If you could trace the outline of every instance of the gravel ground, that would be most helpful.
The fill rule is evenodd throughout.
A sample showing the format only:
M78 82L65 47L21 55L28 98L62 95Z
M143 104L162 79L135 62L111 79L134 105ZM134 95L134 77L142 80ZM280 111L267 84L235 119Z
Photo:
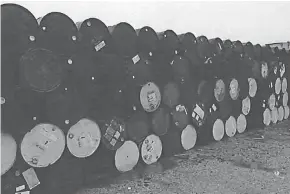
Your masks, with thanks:
M205 146L201 146L180 155L161 160L156 164L144 168L139 165L134 171L122 174L114 180L101 185L100 184L81 190L76 194L156 194L228 194L290 194L290 121L284 121L284 122L268 128L249 131L243 134L236 135L235 137L218 142Z

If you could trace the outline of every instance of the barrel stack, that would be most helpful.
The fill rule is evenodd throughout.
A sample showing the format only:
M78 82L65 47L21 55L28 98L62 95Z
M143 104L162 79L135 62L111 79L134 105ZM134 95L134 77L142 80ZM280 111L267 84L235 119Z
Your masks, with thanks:
M149 25L136 30L129 23L121 22L113 26L108 26L100 19L91 17L76 23L68 16L59 12L52 12L36 19L30 11L23 7L15 4L2 4L1 9L2 35L1 58L2 69L1 74L2 87L1 96L1 140L2 156L1 175L2 187L0 192L7 193L29 190L33 193L53 193L68 194L88 184L96 184L104 178L109 178L135 169L137 165L149 166L157 162L163 157L168 157L194 148L197 144L204 145L216 141L221 141L252 129L274 125L289 118L289 105L288 95L290 55L288 51L252 43L235 40L208 39L205 35L198 35L188 32L178 34L171 29L156 33Z

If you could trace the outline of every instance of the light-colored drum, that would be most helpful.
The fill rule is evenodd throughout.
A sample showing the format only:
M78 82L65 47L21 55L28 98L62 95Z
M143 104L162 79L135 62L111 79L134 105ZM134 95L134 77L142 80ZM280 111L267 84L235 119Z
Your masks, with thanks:
M227 120L225 124L225 130L228 137L233 137L236 133L237 129L237 125L236 120L233 116L230 116Z
M224 84L223 80L220 79L216 81L214 92L215 100L216 98L217 102L221 102L224 99L225 95L225 82Z
M101 134L99 126L94 121L84 118L83 118L70 128L67 134L67 146L72 155L79 158L83 158L87 157L91 155L96 151L100 144L101 138Z
M263 113L263 122L265 126L269 126L271 122L271 111L267 108L266 108Z
M275 82L275 92L276 94L280 94L282 85L281 84L281 79L278 77Z
M274 93L273 95L272 93L268 100L268 105L271 111L272 110L275 108L276 100Z
M12 166L13 166L16 159L17 145L15 140L11 135L3 133L1 133L1 175L5 174L8 170L10 170Z
M283 121L284 117L284 110L283 106L280 106L278 109L278 121Z
M221 119L217 119L216 121L215 119L215 123L214 121L212 132L213 138L215 141L219 141L223 139L225 132L225 127L223 121Z
M284 118L285 120L289 118L289 106L284 106Z
M258 88L256 80L253 78L248 78L249 88L249 95L251 98L255 97L256 93Z
M182 130L181 137L181 141L182 147L185 149L183 150L188 150L192 149L195 145L197 140L197 133L195 128L191 125L187 125L185 129Z
M281 87L282 93L286 93L287 91L287 78L284 77L282 80L282 86Z
M246 98L242 100L242 112L244 115L248 115L251 109L251 101L249 97L246 97Z
M141 148L141 156L144 163L149 165L154 163L158 161L160 159L162 152L162 143L159 137L153 134L151 134L146 137L142 143Z
M238 118L237 119L237 129L238 133L242 133L246 130L247 126L247 120L245 115L244 114L240 114Z
M236 79L232 79L230 83L230 91L229 91L231 99L233 100L237 100L239 96L239 84L237 80Z
M131 170L137 165L139 158L139 153L138 146L132 141L125 141L123 145L118 149L116 150L115 157L115 166L118 171L122 172L126 172Z
M62 130L56 126L51 124L38 124L30 131L26 133L21 143L21 153L23 158L30 166L35 167L46 167L50 165L55 163L61 156L64 150L65 146L65 136Z
M161 95L160 91L158 87L155 83L151 82L146 83L141 89L140 94L140 101L143 108L146 112L154 112L159 106L161 102Z
M288 94L286 91L283 95L282 104L283 106L287 106L288 104Z
M271 119L274 125L275 124L276 124L278 120L278 111L276 107L271 111Z

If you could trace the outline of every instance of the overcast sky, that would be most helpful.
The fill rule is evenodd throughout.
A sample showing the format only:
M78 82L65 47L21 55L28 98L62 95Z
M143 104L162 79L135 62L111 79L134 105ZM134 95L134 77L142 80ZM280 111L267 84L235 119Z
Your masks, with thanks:
M66 14L76 22L91 17L95 17L101 19L107 26L114 25L122 21L128 22L135 28L140 28L146 25L153 27L157 31L163 31L167 29L172 29L178 34L190 31L197 36L205 34L208 38L219 37L223 39L240 40L244 42L249 41L256 43L264 44L272 42L283 42L290 41L290 2L260 2L222 2L212 1L214 2L180 1L140 1L136 2L122 1L109 2L101 1L92 2L80 1L69 2L69 1L56 2L50 1L43 2L13 1L5 1L19 4L27 8L33 13L36 18L43 16L49 12L58 11Z

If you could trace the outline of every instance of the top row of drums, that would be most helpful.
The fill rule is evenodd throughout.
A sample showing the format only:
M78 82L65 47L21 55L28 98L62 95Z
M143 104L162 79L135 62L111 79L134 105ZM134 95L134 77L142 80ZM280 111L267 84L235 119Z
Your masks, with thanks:
M230 47L231 43L229 40L224 42L218 38L209 41L204 35L197 38L190 32L177 36L175 32L170 29L160 33L156 33L152 28L147 26L136 30L128 23L122 22L114 26L107 27L101 20L94 18L89 18L82 22L73 23L73 20L63 13L55 12L49 13L43 17L36 19L30 11L16 4L5 4L1 5L2 43L2 56L10 58L16 54L23 54L27 49L35 47L45 48L59 54L70 56L78 51L100 51L104 52L115 53L123 57L133 58L138 52L142 52L151 55L155 52L166 54L175 54L180 51L184 52L197 49L197 55L202 59L207 58L223 49ZM254 54L254 46L250 43L244 48ZM261 46L256 44L255 48L256 54L261 53Z
M63 13L55 12L49 13L43 17L36 19L35 18L30 11L18 5L12 4L5 4L1 6L2 39L5 50L4 51L8 52L8 47L15 51L15 46L20 44L22 46L18 49L24 51L28 48L32 48L34 44L60 54L70 55L79 50L92 51L114 52L121 56L133 58L136 54L137 50L147 52L149 53L158 49L158 47L167 48L164 50L173 50L178 48L179 41L177 35L171 30L166 31L158 34L151 28L147 26L135 31L133 27L128 23L122 22L114 26L107 27L101 20L94 18L89 18L82 22L78 22L75 24L73 20ZM194 35L188 32L186 35L181 35L180 37L185 46L190 48L196 43L196 39ZM164 38L168 40L158 45L157 42L160 38Z

